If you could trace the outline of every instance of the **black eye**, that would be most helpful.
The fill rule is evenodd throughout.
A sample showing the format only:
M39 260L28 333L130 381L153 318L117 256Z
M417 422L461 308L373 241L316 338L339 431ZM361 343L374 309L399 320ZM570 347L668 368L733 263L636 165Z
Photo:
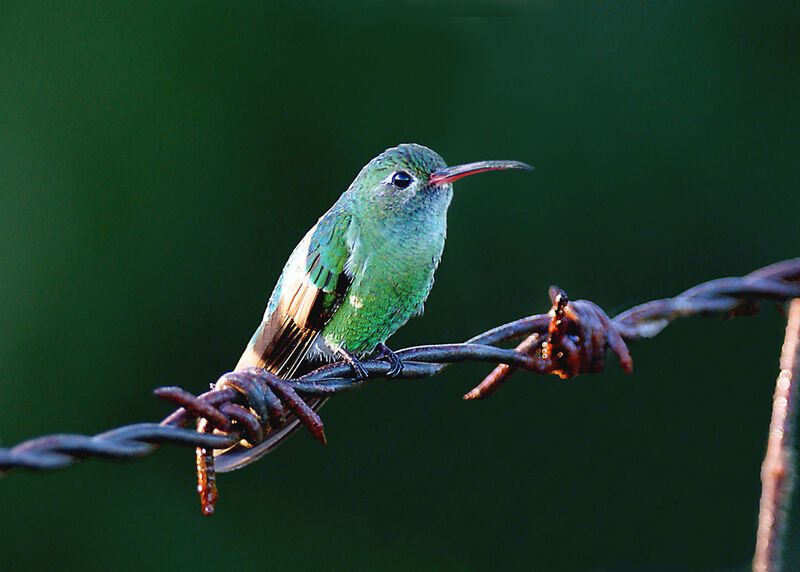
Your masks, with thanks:
M406 189L410 185L412 181L412 177L408 173L404 171L399 171L393 174L391 181L394 186L399 189Z

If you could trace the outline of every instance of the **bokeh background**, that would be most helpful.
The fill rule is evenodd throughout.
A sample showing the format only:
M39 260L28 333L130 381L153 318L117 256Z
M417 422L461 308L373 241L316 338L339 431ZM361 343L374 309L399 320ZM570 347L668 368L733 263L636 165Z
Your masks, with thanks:
M373 155L399 142L416 141L436 149L450 164L488 158L518 159L536 165L534 174L496 173L458 182L449 220L449 241L424 318L413 320L391 340L392 347L461 340L505 321L547 310L550 283L595 301L612 313L649 299L669 296L705 279L738 274L799 254L800 12L796 4L664 3L564 6L557 2L435 3L272 6L268 3L1 3L0 20L0 438L5 446L51 431L95 433L121 424L160 419L171 409L150 394L153 387L173 383L198 392L233 366L259 320L268 294L289 251ZM0 482L0 556L16 569L511 570L746 570L753 550L762 461L784 319L771 305L756 317L737 320L699 319L676 323L654 340L632 346L636 373L628 377L614 363L601 375L568 380L519 375L486 403L459 399L490 369L484 365L462 364L431 380L379 382L333 400L322 410L330 443L323 449L303 431L258 464L220 477L221 497L214 517L202 518L194 487L193 451L169 446L136 463L90 462L53 474L12 473Z

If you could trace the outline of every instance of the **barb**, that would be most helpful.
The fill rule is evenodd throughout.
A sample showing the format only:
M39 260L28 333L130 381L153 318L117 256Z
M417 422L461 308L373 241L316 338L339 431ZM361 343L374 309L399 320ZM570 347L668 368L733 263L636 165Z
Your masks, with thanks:
M713 280L694 287L673 298L647 302L610 319L598 305L586 300L570 301L565 293L554 286L549 290L553 305L548 314L534 315L496 327L462 343L411 347L396 352L404 364L400 378L423 378L435 375L451 364L466 361L481 361L500 365L464 398L487 398L520 369L540 374L554 373L564 378L603 371L609 349L617 354L624 371L632 372L632 359L625 342L654 337L675 319L696 316L747 316L757 313L761 300L785 301L800 296L800 257L773 264L742 277ZM30 440L9 449L0 448L0 471L6 472L12 469L49 470L64 467L86 457L132 459L148 454L162 443L178 443L198 448L198 469L202 487L204 512L211 513L216 495L211 449L224 449L244 440L253 446L291 411L323 445L325 441L322 421L305 402L306 397L326 396L359 388L377 378L385 378L393 365L381 358L364 362L368 377L354 380L351 366L342 362L326 365L294 380L282 380L263 370L251 368L223 375L212 390L197 396L176 387L157 388L154 394L180 407L158 424L148 423L125 426L93 437L77 435L53 435ZM514 350L497 346L519 338L525 338ZM184 428L200 419L199 431Z
M718 316L732 317L753 315L758 312L761 299L783 301L796 297L800 278L800 258L783 261L755 271L743 277L717 279L700 284L672 298L653 301L636 306L611 319L595 304L586 300L568 301L564 292L552 286L549 292L553 303L549 321L539 323L515 350L524 355L539 355L541 370L565 378L588 373L597 373L604 368L607 349L614 351L619 357L621 365L626 372L632 373L632 360L625 342L654 337L675 319L696 316ZM508 365L499 365L483 382L465 395L464 399L482 399L488 397L512 376L519 368Z

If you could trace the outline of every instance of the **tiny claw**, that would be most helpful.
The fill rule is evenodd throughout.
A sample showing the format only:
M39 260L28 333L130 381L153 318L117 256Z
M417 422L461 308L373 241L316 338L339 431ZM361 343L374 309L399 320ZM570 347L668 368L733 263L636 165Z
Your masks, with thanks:
M351 364L353 367L356 379L359 380L365 379L368 377L368 373L365 367L360 361L356 361L355 363Z
M342 348L339 348L338 352L346 362L350 365L353 370L355 379L358 381L368 378L368 373L366 369L359 359L349 352Z
M391 366L386 375L391 378L398 377L402 372L404 368L404 365L401 358L385 344L381 342L377 346L380 353L380 357L386 358Z

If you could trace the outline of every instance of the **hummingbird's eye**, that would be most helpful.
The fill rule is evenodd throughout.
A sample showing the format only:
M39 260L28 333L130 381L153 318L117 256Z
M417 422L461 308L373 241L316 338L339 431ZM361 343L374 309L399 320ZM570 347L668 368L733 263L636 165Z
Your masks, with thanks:
M393 174L392 179L391 178L392 185L399 189L406 189L411 183L413 179L407 172L403 171L398 171Z

